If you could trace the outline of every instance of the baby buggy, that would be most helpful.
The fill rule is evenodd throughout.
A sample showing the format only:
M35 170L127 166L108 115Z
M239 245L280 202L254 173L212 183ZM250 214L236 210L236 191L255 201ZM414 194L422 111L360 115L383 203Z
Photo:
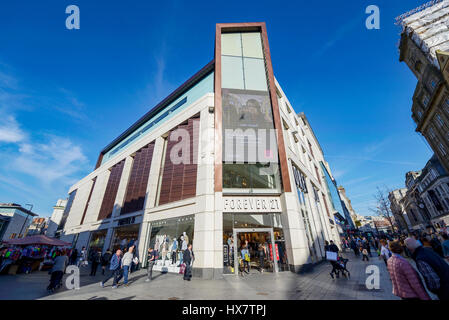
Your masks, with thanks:
M350 273L349 270L347 270L346 266L349 259L346 259L342 257L338 256L337 259L337 261L330 261L333 268L330 274L333 279L335 273L336 278L339 278L339 275L341 271L341 273L343 277L348 278L350 277Z

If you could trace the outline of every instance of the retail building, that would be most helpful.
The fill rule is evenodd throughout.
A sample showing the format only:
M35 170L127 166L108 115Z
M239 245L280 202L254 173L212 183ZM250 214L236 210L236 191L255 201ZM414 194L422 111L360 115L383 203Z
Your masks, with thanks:
M325 256L324 245L325 240L340 241L326 177L332 178L331 170L307 118L303 113L297 114L274 76L265 24L261 23L216 24L215 58L101 151L95 170L70 188L68 201L58 228L62 240L71 242L78 247L106 249L124 248L137 243L137 251L145 267L147 249L151 247L158 251L158 260L154 269L178 273L182 250L191 242L195 253L194 275L205 278L216 278L228 274L238 273L240 247L248 240L252 268L260 267L256 252L259 244L266 246L267 258L263 267L274 272L289 271L298 272L310 268Z
M25 234L27 229L32 222L33 218L37 216L36 214L18 204L12 203L0 203L0 241L18 238L22 238Z

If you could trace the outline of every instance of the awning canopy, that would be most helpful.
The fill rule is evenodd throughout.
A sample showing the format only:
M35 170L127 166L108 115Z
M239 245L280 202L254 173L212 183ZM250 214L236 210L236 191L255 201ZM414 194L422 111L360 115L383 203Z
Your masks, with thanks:
M24 245L22 246L31 245L36 245L41 244L39 245L60 246L69 246L73 245L71 243L62 241L58 239L48 237L44 235L33 235L35 236L31 236L18 239L14 239L3 241L3 243L11 245L20 245L18 246Z

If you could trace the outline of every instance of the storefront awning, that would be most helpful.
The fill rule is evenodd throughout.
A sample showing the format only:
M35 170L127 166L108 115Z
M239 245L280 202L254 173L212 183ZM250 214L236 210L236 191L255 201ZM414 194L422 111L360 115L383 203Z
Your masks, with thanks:
M69 246L73 245L71 243L62 241L58 239L48 237L44 235L34 235L36 236L31 236L18 239L14 239L3 241L3 243L10 245L26 246L27 245L39 245L60 246Z

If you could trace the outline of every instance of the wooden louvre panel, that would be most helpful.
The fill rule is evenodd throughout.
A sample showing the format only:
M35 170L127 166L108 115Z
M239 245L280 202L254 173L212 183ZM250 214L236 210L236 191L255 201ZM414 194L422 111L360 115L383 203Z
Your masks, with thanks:
M102 220L111 217L114 206L115 200L117 193L122 173L125 161L126 160L122 160L122 161L118 163L109 170L111 171L108 182L103 199L103 200L98 218L98 220Z
M121 215L141 210L143 209L146 195L147 187L154 148L154 141L138 151L135 154L126 192L124 205L120 213Z
M82 217L80 224L82 225L84 222L85 217L90 201L95 185L97 177L94 177L96 178L92 179L92 184L90 192L84 209Z
M189 133L190 141L190 148L189 163L173 164L170 155L172 149L179 141L172 141L168 138L164 164L159 201L159 205L181 200L196 196L197 166L197 157L194 153L194 151L198 150L198 144L199 140L198 133L194 131L194 122L200 120L196 119L189 119L187 124L180 125L172 130L169 135L176 129L185 129Z

